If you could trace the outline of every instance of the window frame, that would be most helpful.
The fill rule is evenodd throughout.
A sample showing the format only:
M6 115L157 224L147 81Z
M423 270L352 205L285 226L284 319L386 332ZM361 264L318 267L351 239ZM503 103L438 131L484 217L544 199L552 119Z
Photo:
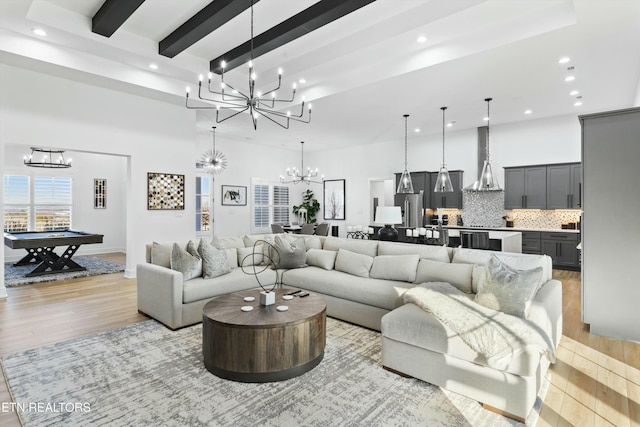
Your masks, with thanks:
M290 222L291 212L291 188L288 184L283 184L278 181L265 180L265 179L252 178L250 189L251 193L250 200L251 200L250 225L251 234L267 234L271 233L271 224L275 222L276 213L276 209L286 208L286 221L277 221L280 222ZM268 204L256 204L256 186L263 185L268 186ZM256 208L265 206L268 210L268 224L265 226L256 226ZM286 203L280 203L276 204L274 199L275 195L275 188L286 188Z

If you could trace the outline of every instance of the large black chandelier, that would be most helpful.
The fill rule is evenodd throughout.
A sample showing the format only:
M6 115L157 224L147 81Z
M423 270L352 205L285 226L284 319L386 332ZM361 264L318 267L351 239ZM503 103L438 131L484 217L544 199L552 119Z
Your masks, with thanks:
M291 97L287 99L278 98L276 92L281 88L282 78L282 69L278 69L278 83L276 87L264 93L255 90L257 76L254 70L253 63L254 17L253 6L254 1L251 0L251 36L250 43L251 47L249 65L248 91L244 92L236 89L224 80L224 72L227 64L223 59L221 63L220 90L214 89L213 72L208 74L207 88L203 89L203 75L199 75L198 90L198 99L209 104L201 106L189 105L190 87L186 88L186 107L190 109L216 109L216 123L220 123L247 111L252 119L253 127L257 130L257 118L261 116L282 127L288 129L291 121L310 123L311 117L311 103L305 110L305 100L303 96L299 113L283 112L275 108L281 103L286 102L291 103L295 101L296 86L294 82Z

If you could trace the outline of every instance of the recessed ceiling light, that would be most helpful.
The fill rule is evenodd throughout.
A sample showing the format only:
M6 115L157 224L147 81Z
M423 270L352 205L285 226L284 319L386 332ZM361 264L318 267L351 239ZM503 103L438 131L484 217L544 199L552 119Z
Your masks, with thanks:
M572 90L569 94L569 95L574 96L578 95L580 92L577 90Z
M156 70L158 69L158 65L154 63L150 63L149 66L150 69Z
M532 110L528 109L524 111L524 114L528 115L532 114Z
M417 40L418 43L423 43L427 41L427 37L423 35L422 35L418 37Z
M489 121L489 117L485 117L484 116L483 121Z
M300 84L305 84L306 82L307 81L303 78L300 78L299 81Z
M565 77L564 81L566 82L570 82L575 80L575 76L573 75L569 75Z
M32 29L32 31L33 33L39 36L43 36L43 37L47 35L46 31L40 28L36 28Z
M414 131L415 133L419 133L420 132L420 128L415 128Z
M575 101L574 106L578 107L579 106L583 105L582 98L582 96L577 96L576 99L576 103Z
M449 127L452 127L454 125L455 121L452 121L446 124L448 125L445 126Z
M564 64L569 62L570 60L570 58L568 57L561 57L558 61L559 64Z

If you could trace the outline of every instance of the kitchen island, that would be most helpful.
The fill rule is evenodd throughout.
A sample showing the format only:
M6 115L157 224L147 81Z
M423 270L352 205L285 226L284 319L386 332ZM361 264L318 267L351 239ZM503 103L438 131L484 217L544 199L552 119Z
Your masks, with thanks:
M458 246L456 240L460 238L460 234L464 232L488 232L490 249L506 252L521 253L522 251L522 233L514 231L497 231L474 228L464 229L466 228L447 228L449 233L449 237L454 246Z

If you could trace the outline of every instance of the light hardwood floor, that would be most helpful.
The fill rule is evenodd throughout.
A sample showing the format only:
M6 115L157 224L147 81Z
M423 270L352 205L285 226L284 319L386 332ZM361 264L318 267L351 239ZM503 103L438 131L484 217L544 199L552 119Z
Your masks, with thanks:
M539 417L538 426L640 426L640 344L591 335L587 326L580 322L580 273L554 270L554 277L563 282L564 329L557 362L551 369L551 384ZM143 321L149 319L136 311L136 280L123 278L121 273L8 289L9 298L0 302L0 356L6 355L52 343L99 332ZM0 413L0 426L20 426L14 413ZM0 382L0 402L9 402L10 398L4 378ZM117 262L123 262L124 254L110 254L104 258Z

